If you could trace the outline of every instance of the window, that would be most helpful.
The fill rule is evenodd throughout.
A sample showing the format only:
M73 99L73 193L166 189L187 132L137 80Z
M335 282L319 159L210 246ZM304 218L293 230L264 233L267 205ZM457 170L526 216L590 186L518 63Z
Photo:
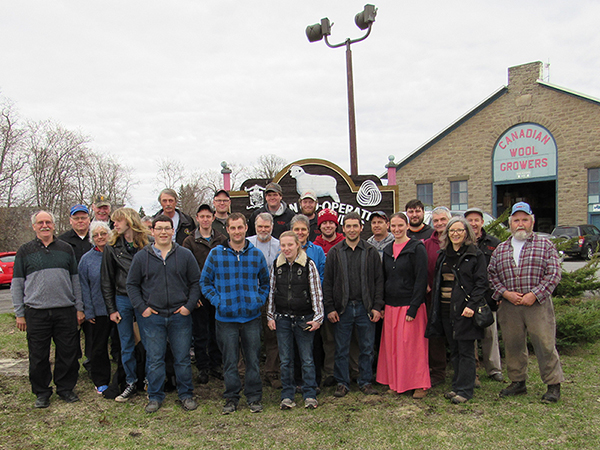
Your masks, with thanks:
M452 210L466 210L468 207L468 183L465 179L465 181L454 181L450 183L451 198L450 201Z
M425 210L431 210L433 206L433 183L427 183L425 184L417 184L417 197L425 206Z
M595 168L591 169L588 169L588 203L593 204L600 203L600 168Z

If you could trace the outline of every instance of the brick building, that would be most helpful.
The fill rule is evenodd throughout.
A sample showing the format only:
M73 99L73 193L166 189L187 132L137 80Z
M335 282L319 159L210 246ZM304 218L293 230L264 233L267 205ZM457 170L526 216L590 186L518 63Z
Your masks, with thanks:
M497 216L517 201L528 201L536 214L536 230L550 232L556 224L592 223L600 227L600 100L541 81L542 62L535 62L508 68L509 83L398 163L397 174L401 206L412 198L418 197L427 205L444 205L462 211L468 207L479 207Z

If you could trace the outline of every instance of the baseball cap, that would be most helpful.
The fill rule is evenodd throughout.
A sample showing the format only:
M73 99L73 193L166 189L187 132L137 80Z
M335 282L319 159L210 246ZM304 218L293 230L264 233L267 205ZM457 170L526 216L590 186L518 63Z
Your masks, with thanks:
M517 212L523 212L529 215L533 215L533 213L529 204L525 202L518 202L513 205L512 210L510 215L512 216L513 215Z
M77 204L77 205L72 206L70 210L70 214L72 217L75 213L80 212L84 212L87 214L89 214L89 210L86 206L81 204Z

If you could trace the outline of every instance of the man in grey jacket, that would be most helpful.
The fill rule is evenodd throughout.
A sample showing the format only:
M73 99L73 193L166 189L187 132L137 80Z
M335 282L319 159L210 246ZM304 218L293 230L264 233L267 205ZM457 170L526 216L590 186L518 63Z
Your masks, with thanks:
M152 233L155 239L154 244L150 244L134 256L127 280L127 290L132 306L142 314L142 324L144 331L143 343L146 349L147 364L148 394L149 401L145 408L146 413L154 413L159 409L165 397L164 388L165 374L165 357L168 341L173 354L178 393L183 409L189 411L198 408L193 396L192 370L189 351L192 338L192 322L191 313L199 300L200 294L199 280L200 272L198 265L191 251L171 241L175 232L172 221L167 215L158 215L152 221Z

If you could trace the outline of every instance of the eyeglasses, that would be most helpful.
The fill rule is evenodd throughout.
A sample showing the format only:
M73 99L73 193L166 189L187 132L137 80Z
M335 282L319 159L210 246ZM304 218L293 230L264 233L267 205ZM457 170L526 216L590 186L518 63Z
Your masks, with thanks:
M164 232L162 231L168 232L174 229L171 227L154 227L153 229L157 232Z
M96 234L94 234L93 233L92 238L95 239L99 237L106 237L108 234L108 232L100 232Z
M452 229L448 231L448 234L461 234L465 232L467 230L463 229Z
M214 199L214 202L217 203L227 203L231 201L230 199L223 199L225 200L219 199Z
M89 216L85 215L87 216L71 216L71 220L78 221L84 221L89 220Z

